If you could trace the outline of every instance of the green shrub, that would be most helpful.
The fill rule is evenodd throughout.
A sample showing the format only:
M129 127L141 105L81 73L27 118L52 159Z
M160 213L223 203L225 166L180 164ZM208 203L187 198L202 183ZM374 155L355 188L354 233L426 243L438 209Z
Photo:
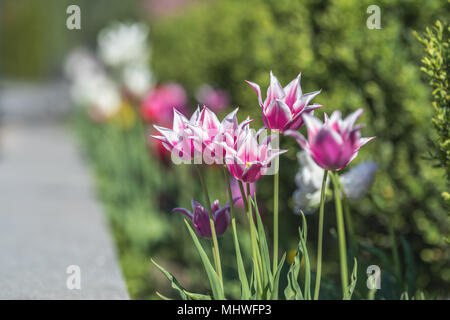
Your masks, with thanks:
M432 88L433 100L433 105L435 112L432 121L437 133L437 138L434 147L433 158L439 161L440 165L445 168L448 181L450 181L450 107L449 103L450 99L450 95L448 91L448 87L450 48L450 42L449 38L450 28L447 23L437 21L432 29L427 28L425 33L422 37L415 33L416 37L425 47L425 56L422 60L423 66L421 70L427 74Z
M430 123L434 111L426 106L430 103L429 91L419 72L420 49L411 31L423 28L441 15L445 17L448 13L445 1L381 1L381 30L369 30L366 26L367 8L373 1L347 0L343 1L253 0L229 0L197 4L182 15L154 23L152 27L153 57L153 70L161 81L175 80L184 85L191 94L200 83L208 82L230 90L234 105L241 106L240 119L249 114L262 124L255 92L242 81L245 79L260 83L264 89L268 84L270 69L285 84L302 70L302 88L307 92L321 88L323 92L315 101L324 105L324 111L343 110L344 114L361 107L365 109L361 122L368 125L363 131L365 136L377 135L377 139L362 149L357 161L372 159L379 165L376 181L370 196L352 207L356 232L364 244L379 249L390 257L389 226L402 241L404 250L400 250L401 275L396 281L413 293L416 287L441 294L449 289L450 269L446 266L450 253L445 237L449 231L448 209L440 195L445 186L445 179L439 169L433 168L425 158L428 150L427 142L432 134ZM290 198L294 187L293 177L298 168L295 158L296 147L289 138L283 144L292 150L281 161L281 229L288 230L281 242L285 250L293 248L298 218L291 214ZM258 186L260 198L270 198L272 178L266 176ZM325 261L337 261L332 235L328 235L329 250L325 254ZM371 254L366 260L368 264L381 263L381 255ZM323 272L334 274L335 265L328 263ZM326 218L327 229L334 226L334 215ZM382 272L392 273L392 266L381 264ZM315 216L309 216L311 234L314 230ZM266 211L271 212L270 203Z

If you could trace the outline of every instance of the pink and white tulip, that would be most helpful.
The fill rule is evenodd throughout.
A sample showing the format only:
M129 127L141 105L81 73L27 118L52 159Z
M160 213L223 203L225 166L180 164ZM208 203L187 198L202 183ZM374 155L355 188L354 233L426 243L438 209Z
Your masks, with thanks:
M268 136L260 142L256 141L259 135L259 132L255 134L254 131L247 127L239 135L233 148L231 148L225 144L221 144L226 148L226 164L229 171L234 178L246 183L251 183L258 180L267 173L267 170L270 166L272 161L281 154L288 150L273 149L270 143L273 136Z
M286 135L295 137L303 149L307 151L316 163L322 168L326 170L340 170L346 167L357 155L360 148L375 137L367 138L362 138L360 133L361 125L355 126L355 122L363 112L362 108L350 114L346 119L341 119L341 113L338 111L333 112L329 119L325 112L325 124L315 117L307 114L303 115L308 134L308 140L303 135L296 131L288 131L284 133Z
M222 164L226 153L221 143L226 143L227 146L233 147L241 130L253 120L247 119L240 124L238 122L237 117L238 107L230 113L220 122L214 112L205 106L204 106L201 112L197 108L198 115L196 120L190 122L188 125L192 130L193 134L194 145L196 152L200 153L208 164L216 163L218 164Z
M192 129L188 125L190 122L195 122L198 116L198 110L194 113L190 120L189 120L180 112L177 109L173 108L173 128L171 129L166 128L154 125L154 129L158 130L161 135L152 135L152 137L160 141L165 148L170 152L176 152L177 156L182 159L187 161L191 160L194 156L194 142L192 138L193 133Z
M318 95L321 91L317 91L309 93L303 94L300 84L301 73L284 88L280 84L277 78L270 71L270 84L267 91L267 96L263 103L260 86L257 84L249 81L245 81L257 92L259 105L262 109L262 116L264 124L268 129L275 130L282 132L289 130L297 130L304 125L302 115L311 113L316 109L323 106L318 104L308 105L311 100Z

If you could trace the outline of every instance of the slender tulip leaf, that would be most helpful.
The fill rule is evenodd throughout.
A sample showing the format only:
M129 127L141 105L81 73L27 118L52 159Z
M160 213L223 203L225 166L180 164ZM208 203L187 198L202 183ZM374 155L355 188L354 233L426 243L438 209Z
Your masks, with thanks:
M171 299L163 295L157 291L156 292L157 296L161 298L163 300L174 300L172 299Z
M269 251L265 234L264 226L263 225L257 204L256 197L255 193L255 198L251 200L252 204L255 209L256 216L257 220L258 242L262 260L262 265L263 281L265 287L268 283L271 290L272 288L272 282L271 277L272 279L271 265Z
M184 291L184 292L187 296L193 300L212 300L211 296L207 295L200 294L189 292L185 290Z
M249 299L251 295L250 288L246 274L245 268L244 266L239 243L236 232L233 232L233 239L235 247L236 257L237 260L238 274L241 285L241 300L247 300Z
M309 258L307 246L307 225L305 216L303 212L304 211L300 211L302 216L303 225L303 229L301 232L299 229L300 243L301 241L302 252L305 262L305 284L304 291L305 299L310 300L311 298L311 271Z
M358 259L354 258L354 264L351 276L351 280L350 284L348 288L348 296L350 300L352 296L357 282L357 260Z
M303 250L302 239L302 233L300 232L300 237L293 263L291 265L287 274L288 284L284 291L285 296L286 300L305 300L303 295L302 290L298 282L298 277L301 265L301 259Z
M408 291L407 293L406 291L402 293L400 297L400 300L410 300L409 298Z
M155 265L155 267L163 273L168 279L171 283L172 288L176 289L179 293L182 299L185 300L189 300L188 296L185 293L185 289L172 274L159 265L152 259L151 258L151 262ZM164 299L166 299L166 297L160 296Z
M230 209L232 218L231 226L232 225L234 248L235 246L236 259L238 270L238 274L241 285L241 300L248 300L251 295L247 277L242 257L240 249L239 241L237 236L236 223L234 212L234 207L231 186L231 182L229 178L228 171L224 165L224 172L225 180L228 190L228 197L230 205ZM246 200L242 198L243 203Z
M274 297L278 297L279 281L281 270L284 263L286 257L286 253L284 253L281 259L279 264L278 264L276 273L273 280L273 289L271 294L271 298L272 300L276 298Z
M200 243L197 236L189 224L187 220L184 221L192 238L194 242L196 248L199 254L203 264L209 280L213 294L214 299L221 300L225 299L222 286L220 282L219 278L210 261L208 257Z

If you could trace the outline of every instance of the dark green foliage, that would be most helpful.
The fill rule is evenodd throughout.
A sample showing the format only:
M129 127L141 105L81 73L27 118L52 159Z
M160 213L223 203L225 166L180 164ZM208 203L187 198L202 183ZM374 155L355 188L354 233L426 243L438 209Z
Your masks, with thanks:
M432 29L426 27L426 32L421 36L415 32L416 37L425 48L425 56L422 60L423 66L421 70L427 74L432 88L434 113L432 121L437 133L437 138L434 147L434 159L439 161L440 165L445 168L448 181L450 181L450 95L448 86L450 49L450 42L449 38L450 28L446 22L437 21Z

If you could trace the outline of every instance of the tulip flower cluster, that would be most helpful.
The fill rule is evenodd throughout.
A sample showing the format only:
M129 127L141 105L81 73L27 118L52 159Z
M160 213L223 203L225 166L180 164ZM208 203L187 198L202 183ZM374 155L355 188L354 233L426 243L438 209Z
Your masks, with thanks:
M297 284L302 253L307 262L306 273L310 272L306 244L306 229L300 230L299 248L288 273L289 284L285 291L286 298L311 298L318 299L320 287L324 209L328 184L327 177L330 176L334 187L341 270L343 299L350 299L354 284L349 285L344 225L340 197L345 194L354 199L362 197L372 182L376 164L361 165L356 173L350 171L340 182L337 172L344 169L357 155L360 148L374 138L362 138L360 132L362 126L354 124L362 113L362 109L356 111L343 120L340 112L335 110L329 118L326 113L324 124L312 114L323 105L309 104L321 91L303 94L300 84L301 73L283 88L271 71L266 100L262 100L260 85L246 81L257 92L258 102L261 108L264 127L256 131L251 128L252 119L248 118L239 123L237 118L238 108L228 114L220 121L215 113L206 106L197 109L189 119L174 107L172 129L155 125L154 128L161 134L152 136L171 152L173 160L179 159L197 166L206 202L205 206L192 199L192 212L183 208L175 208L175 212L183 213L191 222L194 230L186 223L207 272L214 299L224 299L224 285L217 238L225 232L228 226L232 226L238 273L241 284L241 298L246 299L277 299L280 270L285 258L278 259L278 172L280 155L286 152L278 147L279 133L296 138L303 151L300 162L305 166L296 180L300 181L303 189L316 194L310 198L320 203L316 278L313 296L308 282L303 291ZM250 188L264 175L274 175L274 209L273 252L271 264L264 228L260 218L255 194L249 195ZM247 275L241 254L234 211L234 203L241 199L247 212L252 254L252 281L248 281ZM211 204L201 164L223 166L229 203L220 207L217 199ZM196 236L212 239L214 269ZM236 190L236 180L241 193L240 198L233 197L233 189ZM185 289L171 278L173 286L186 294ZM307 139L298 131L304 124L307 130ZM351 187L352 180L357 180L359 192ZM351 279L357 277L355 264ZM195 294L195 298L212 297ZM271 134L265 135L265 129L271 129ZM161 266L155 264L159 269L168 274Z

